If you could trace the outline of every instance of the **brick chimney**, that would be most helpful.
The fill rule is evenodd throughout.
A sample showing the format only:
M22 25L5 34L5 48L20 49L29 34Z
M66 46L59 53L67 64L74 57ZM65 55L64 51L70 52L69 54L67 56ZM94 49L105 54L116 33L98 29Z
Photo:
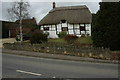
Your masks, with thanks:
M35 17L31 18L34 19L35 19Z
M53 9L56 7L55 2L53 2Z

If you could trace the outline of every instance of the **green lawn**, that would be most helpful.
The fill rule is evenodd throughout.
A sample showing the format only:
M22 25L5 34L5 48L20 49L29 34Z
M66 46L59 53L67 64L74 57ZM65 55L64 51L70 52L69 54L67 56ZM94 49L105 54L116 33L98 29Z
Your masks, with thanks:
M48 42L56 42L61 43L65 43L67 42L63 39L59 38L55 38L53 39L48 39Z
M77 39L76 43L83 44L92 44L93 42L91 38L92 37L82 37L78 39Z
M92 40L91 37L82 37L78 38L75 42L75 43L80 44L92 44ZM48 42L53 42L64 43L68 43L63 39L59 38L55 38L53 39L49 39Z

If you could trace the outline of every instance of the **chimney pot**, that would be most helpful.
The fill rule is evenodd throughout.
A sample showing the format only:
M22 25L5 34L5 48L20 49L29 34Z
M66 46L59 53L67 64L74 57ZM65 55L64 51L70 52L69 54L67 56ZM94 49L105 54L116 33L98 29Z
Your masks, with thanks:
M55 2L53 2L53 9L56 7Z
M34 19L35 19L35 17L31 18Z

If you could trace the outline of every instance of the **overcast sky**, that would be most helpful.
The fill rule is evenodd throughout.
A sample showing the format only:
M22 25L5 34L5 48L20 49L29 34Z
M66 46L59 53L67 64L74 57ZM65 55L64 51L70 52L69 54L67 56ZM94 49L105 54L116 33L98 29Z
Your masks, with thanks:
M30 2L31 7L29 9L31 16L36 18L37 22L39 22L47 13L48 15L48 13L52 8L52 2ZM56 7L67 6L75 6L86 5L89 9L91 12L92 13L96 13L99 9L99 2L101 1L97 1L95 2L56 2ZM0 2L0 12L1 10L0 15L0 20L4 20L7 21L8 19L7 9L11 7L12 3L13 2L2 2L2 7Z

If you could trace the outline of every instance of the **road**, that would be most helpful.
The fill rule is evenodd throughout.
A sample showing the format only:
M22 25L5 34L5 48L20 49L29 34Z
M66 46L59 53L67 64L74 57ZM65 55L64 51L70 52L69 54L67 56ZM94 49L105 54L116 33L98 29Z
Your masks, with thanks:
M39 58L24 56L8 54L2 54L2 70L3 70L2 74L3 78L118 78L118 65L116 64L99 63L82 62L78 61L71 61L65 60L51 59L43 58Z

